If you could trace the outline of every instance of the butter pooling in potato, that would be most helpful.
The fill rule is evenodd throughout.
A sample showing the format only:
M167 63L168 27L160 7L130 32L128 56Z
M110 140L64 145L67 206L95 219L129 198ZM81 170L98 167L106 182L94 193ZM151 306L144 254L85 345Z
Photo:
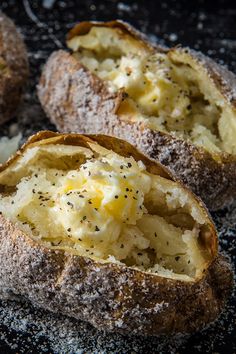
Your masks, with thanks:
M116 28L102 27L102 25L93 27L84 35L71 35L72 38L68 40L68 47L73 50L75 56L81 63L102 80L106 81L111 92L122 90L128 95L121 104L117 113L123 120L136 121L144 121L150 129L171 133L177 137L182 138L204 148L212 153L218 153L222 151L232 154L236 154L236 142L235 138L236 128L234 113L231 108L226 106L224 100L209 79L205 80L206 74L204 70L199 68L197 62L189 60L188 49L182 50L175 49L167 53L163 52L155 52L142 42Z
M207 247L203 240L208 233L211 242L215 242L208 219L192 195L179 184L163 176L151 173L141 160L135 160L132 156L126 157L90 141L84 146L75 146L68 144L56 144L58 137L43 141L47 143L30 145L10 167L1 173L0 178L1 191L0 200L0 212L33 239L48 248L59 249L96 260L123 264L166 277L190 281L201 277L216 251Z

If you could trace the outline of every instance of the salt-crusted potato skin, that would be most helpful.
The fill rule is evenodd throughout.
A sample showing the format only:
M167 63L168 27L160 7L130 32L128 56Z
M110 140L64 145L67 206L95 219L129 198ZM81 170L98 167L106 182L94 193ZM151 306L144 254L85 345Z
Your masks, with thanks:
M28 65L28 61L26 48L22 38L11 19L10 19L0 11L0 125L12 118L20 101L22 89L27 79L29 70Z
M0 298L17 299L23 301L29 301L35 306L44 308L54 312L59 312L89 322L98 329L143 335L157 335L163 333L193 332L203 327L218 316L223 307L232 285L232 274L229 266L222 256L217 255L217 239L214 227L205 209L205 214L211 228L212 238L203 240L208 243L207 247L211 249L212 261L201 278L190 282L166 278L114 263L104 263L80 256L69 254L63 251L44 248L18 229L10 222L0 215ZM43 139L58 136L58 143L82 145L91 139L99 144L124 156L131 154L136 160L141 159L145 164L148 170L170 179L172 178L163 167L148 159L129 144L119 139L103 136L92 136L84 137L73 134L63 135L47 132L43 132L33 136L28 144L34 143L38 141L43 144ZM22 150L0 168L1 172L21 154ZM199 201L201 208L205 207Z
M102 133L116 136L126 140L133 144L150 157L163 163L198 195L203 199L209 209L216 210L231 202L236 197L236 156L226 153L218 153L212 154L202 148L167 133L151 130L141 122L122 121L117 113L119 107L122 100L122 89L117 93L111 94L108 90L106 83L90 72L71 55L65 51L60 50L52 54L45 65L38 87L38 96L47 115L56 126L59 131L66 132L74 131L84 133ZM181 48L174 48L169 51L180 53L185 53L201 67L206 71L208 78L212 80L227 102L236 110L235 90L236 82L235 76L225 68L217 64L209 58L192 50ZM142 41L142 36L130 26L123 23L113 21L112 23L100 23L99 25L121 27ZM98 25L90 22L77 25L69 34L69 38L88 32L92 25ZM155 50L168 52L166 48L154 47L149 42L148 46ZM143 44L147 45L147 38Z

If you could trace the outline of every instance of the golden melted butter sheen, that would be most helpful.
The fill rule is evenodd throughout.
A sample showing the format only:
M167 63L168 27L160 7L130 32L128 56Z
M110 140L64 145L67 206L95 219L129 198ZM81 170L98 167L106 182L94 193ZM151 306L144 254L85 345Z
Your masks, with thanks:
M222 149L231 152L235 145L233 137L225 130L221 120L225 121L225 115L221 111L221 104L217 104L219 100L212 96L212 90L206 85L204 77L196 70L189 65L174 61L169 54L151 52L146 48L141 48L139 43L128 36L122 37L116 30L103 27L93 27L88 34L72 38L67 44L74 52L74 56L93 73L107 83L108 88L112 93L122 89L127 93L129 98L124 100L118 112L122 120L141 121L151 129L165 132L169 132L178 138L184 139L204 148L210 152L218 153ZM235 128L232 122L232 132ZM223 138L227 135L228 139Z
M88 160L77 170L73 170L60 177L54 185L50 192L54 204L50 208L49 212L54 223L61 226L66 231L74 238L79 239L88 239L103 240L105 237L108 242L117 240L124 227L128 225L135 225L146 211L143 205L144 195L149 192L151 185L151 178L145 171L145 167L141 162L137 163L133 158L126 159L118 157L118 155L112 154L113 155L97 159Z

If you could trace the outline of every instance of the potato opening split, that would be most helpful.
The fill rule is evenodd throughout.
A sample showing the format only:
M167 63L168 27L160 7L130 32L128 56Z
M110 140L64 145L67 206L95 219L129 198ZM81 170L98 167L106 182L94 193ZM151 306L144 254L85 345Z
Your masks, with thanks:
M75 58L93 73L106 82L110 91L115 92L121 90L128 95L122 102L117 111L118 116L123 120L144 122L150 129L166 132L204 148L213 154L224 151L228 153L236 153L236 143L235 139L236 129L235 115L230 106L226 104L225 100L203 67L189 55L188 50L171 50L167 52L156 52L135 37L119 28L112 28L94 25L86 34L72 36L68 41L68 47L73 50Z
M47 248L60 249L73 254L91 258L104 262L115 262L167 277L189 281L202 276L208 264L214 256L211 245L212 229L204 212L195 198L178 183L150 172L141 160L135 160L132 156L125 157L94 142L89 141L84 147L57 143L58 137L43 140L39 143L29 144L22 154L0 173L0 212L35 241Z

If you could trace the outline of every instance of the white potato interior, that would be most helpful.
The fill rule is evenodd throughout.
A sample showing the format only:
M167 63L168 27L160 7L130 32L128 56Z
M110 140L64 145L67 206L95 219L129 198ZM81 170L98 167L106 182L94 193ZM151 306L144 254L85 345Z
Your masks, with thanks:
M190 141L195 144L203 147L210 152L215 153L223 151L230 153L236 153L236 117L230 106L226 105L225 101L204 68L198 66L188 53L171 51L167 54L151 52L148 47L142 48L139 42L126 34L122 33L120 29L114 29L102 27L92 27L88 34L81 36L76 36L68 41L68 45L74 52L75 57L91 71L103 80L107 81L109 89L114 92L123 88L128 95L121 105L118 113L121 118L136 121L143 121L152 129L171 133L176 136Z
M84 147L48 143L48 145L34 145L28 148L17 161L0 174L0 212L36 241L50 248L63 249L70 252L106 262L120 262L132 267L136 267L141 270L160 274L161 276L190 280L202 274L210 257L209 251L201 243L201 233L204 228L208 227L206 217L195 199L177 183L148 172L141 161L136 162L133 158L123 157L94 143Z

